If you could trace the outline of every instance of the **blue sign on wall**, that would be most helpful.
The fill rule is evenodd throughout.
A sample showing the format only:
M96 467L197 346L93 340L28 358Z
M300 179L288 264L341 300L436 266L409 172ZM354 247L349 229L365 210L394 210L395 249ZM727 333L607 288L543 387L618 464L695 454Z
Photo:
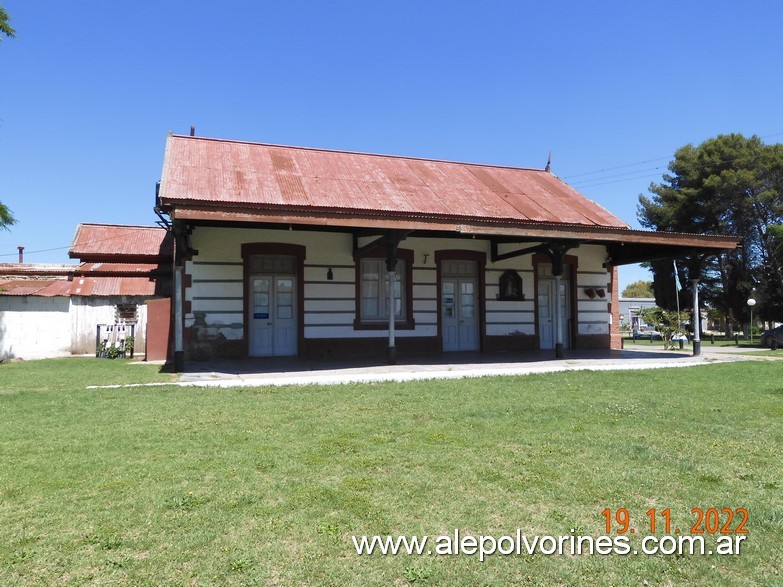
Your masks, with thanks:
M269 317L269 313L254 313L253 317L255 318L253 319L268 319Z

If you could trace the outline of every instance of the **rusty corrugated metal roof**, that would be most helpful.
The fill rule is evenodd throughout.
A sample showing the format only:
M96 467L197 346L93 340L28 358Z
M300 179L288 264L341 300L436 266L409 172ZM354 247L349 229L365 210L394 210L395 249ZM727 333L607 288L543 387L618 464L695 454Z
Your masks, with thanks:
M66 276L76 269L77 265L65 264L50 264L16 263L0 263L0 276L11 276L15 275L24 276Z
M39 297L74 296L94 297L99 296L154 296L156 292L156 286L155 281L145 277L78 277L70 281L62 279L10 280L0 280L0 296L35 296Z
M131 276L136 275L147 275L160 269L159 264L143 263L121 263L99 262L87 262L79 265L75 270L75 275L111 275L118 276L127 275Z
M143 277L75 277L71 285L70 292L71 296L155 296L155 282L149 278Z
M82 223L78 227L72 244L69 250L69 257L78 258L84 261L119 260L142 262L147 261L171 259L173 255L173 240L170 234L166 229L155 226L134 226Z
M53 280L36 279L38 280L12 280L0 281L0 295L15 296L36 296L45 297L66 296L70 296L71 283L65 279Z
M287 209L316 214L321 210L349 213L379 213L389 217L422 218L447 218L512 223L582 226L628 229L628 225L548 172L539 170L270 145L172 135L168 142L160 191L161 203L212 206L234 206L258 209Z

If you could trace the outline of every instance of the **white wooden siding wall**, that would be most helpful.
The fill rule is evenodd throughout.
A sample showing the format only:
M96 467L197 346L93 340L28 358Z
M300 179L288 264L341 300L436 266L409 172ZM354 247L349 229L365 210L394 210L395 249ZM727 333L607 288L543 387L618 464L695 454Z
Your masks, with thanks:
M535 332L535 295L533 277L532 259L529 255L514 259L510 259L487 265L486 278L486 333L491 336L519 334L533 336ZM515 270L522 279L524 301L502 301L498 300L500 292L499 283L500 278L505 271L511 269Z
M308 245L304 270L304 289L305 293L304 310L304 336L309 339L350 337L353 332L353 324L355 313L355 284L354 271L350 254L351 245L349 242L347 251L333 250L333 264L319 263L321 250L316 254L315 260ZM338 241L320 240L319 246L335 247L346 245L340 238ZM333 280L327 280L327 271L332 268Z
M222 333L227 339L240 340L243 334L243 269L241 255L241 244L262 242L304 245L306 249L304 268L304 336L309 339L326 338L367 338L384 336L377 330L354 330L356 285L352 247L351 235L301 231L237 229L197 227L192 236L193 247L201 253L185 266L192 279L192 287L186 290L186 299L192 301L192 312L186 315L186 326L192 326L196 312L204 312L210 334ZM532 257L528 255L490 264L490 244L484 240L410 238L402 242L401 248L413 250L413 311L416 326L414 330L398 330L397 337L432 336L437 335L437 282L435 252L441 250L468 250L486 253L488 261L485 275L486 329L488 335L535 334L535 308ZM579 334L607 334L609 317L607 304L610 300L609 273L601 266L606 254L604 247L584 246L572 252L579 256L577 286L580 321L578 328ZM524 301L498 301L500 275L509 268L517 271L523 280ZM583 291L587 286L604 287L607 297L590 300ZM368 237L359 240L360 247L373 239ZM327 271L332 268L333 280L327 280Z
M71 341L71 353L76 354L95 354L96 338L96 328L98 324L115 324L116 310L118 304L135 304L137 319L135 331L135 350L137 354L143 354L145 346L146 334L147 308L144 302L146 298L128 296L112 297L72 297L70 312L71 319L70 330L72 334Z
M69 309L69 299L65 297L0 296L0 358L5 359L13 358L32 359L66 356L70 354L71 342L71 327Z
M140 355L145 347L147 309L143 298L127 297L80 297L0 296L0 358L17 358L28 359L51 358L71 355L94 354L96 350L96 328L98 324L114 324L117 303L137 303L137 322L135 334L135 349Z
M199 255L192 261L186 262L186 271L192 277L192 287L186 289L185 299L191 301L192 312L186 315L186 327L192 326L196 312L204 312L209 334L214 335L221 334L229 340L240 340L243 336L243 266L240 253L238 261L235 255L226 260L214 260L213 256Z
M607 335L610 331L611 316L608 303L612 302L611 295L611 275L602 265L607 253L603 247L593 246L583 246L576 250L579 254L579 263L577 279L577 299L579 315L578 334L583 335ZM588 288L603 288L606 297L602 298L597 295L592 299L584 292Z
M412 288L413 298L413 314L416 328L415 333L421 336L437 336L437 273L431 254L429 255L427 264L423 264L423 253L419 252L421 247L412 248L414 252L414 259L412 277L413 284ZM402 246L405 247L407 241L403 241Z

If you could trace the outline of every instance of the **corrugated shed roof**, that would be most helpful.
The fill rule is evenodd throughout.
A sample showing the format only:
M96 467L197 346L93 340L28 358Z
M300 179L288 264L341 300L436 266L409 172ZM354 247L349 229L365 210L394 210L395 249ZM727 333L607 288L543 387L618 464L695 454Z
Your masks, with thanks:
M44 297L69 296L71 285L69 281L61 279L57 280L50 280L38 279L36 280L10 280L0 281L0 295L17 296L37 296Z
M286 209L311 212L332 211L381 214L392 217L423 218L461 218L473 220L617 228L628 229L628 225L548 172L538 170L270 145L171 135L168 142L159 196L161 203L266 209Z
M166 229L155 226L134 226L82 223L77 228L69 253L70 258L78 258L86 261L120 259L142 261L156 259L171 259L173 255L173 240L170 234Z
M154 280L144 277L75 277L72 282L64 279L8 280L0 280L0 296L34 296L43 297L66 296L83 296L87 297L102 296L154 296L156 292L156 284Z
M75 277L71 285L70 294L74 296L155 296L155 282L149 278L139 277Z
M25 276L66 276L76 269L77 265L65 264L43 264L21 263L0 263L0 276L10 276L14 275Z
M170 269L169 265L154 263L123 263L98 261L72 265L18 264L0 264L0 296L39 296L43 297L64 296L146 296L163 295L166 291L165 280ZM161 279L165 281L163 287L158 283ZM92 236L100 233L93 231Z
M147 275L160 269L159 264L143 263L121 263L99 262L87 262L81 264L75 268L75 275L112 275L116 276L127 275Z

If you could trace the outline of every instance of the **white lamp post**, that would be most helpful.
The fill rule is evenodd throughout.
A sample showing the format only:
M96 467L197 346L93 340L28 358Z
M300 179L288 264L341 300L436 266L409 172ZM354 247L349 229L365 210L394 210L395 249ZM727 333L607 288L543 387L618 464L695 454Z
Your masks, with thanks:
M747 304L750 308L750 339L751 347L753 344L753 308L756 304L756 300L754 298L750 298L747 300Z

